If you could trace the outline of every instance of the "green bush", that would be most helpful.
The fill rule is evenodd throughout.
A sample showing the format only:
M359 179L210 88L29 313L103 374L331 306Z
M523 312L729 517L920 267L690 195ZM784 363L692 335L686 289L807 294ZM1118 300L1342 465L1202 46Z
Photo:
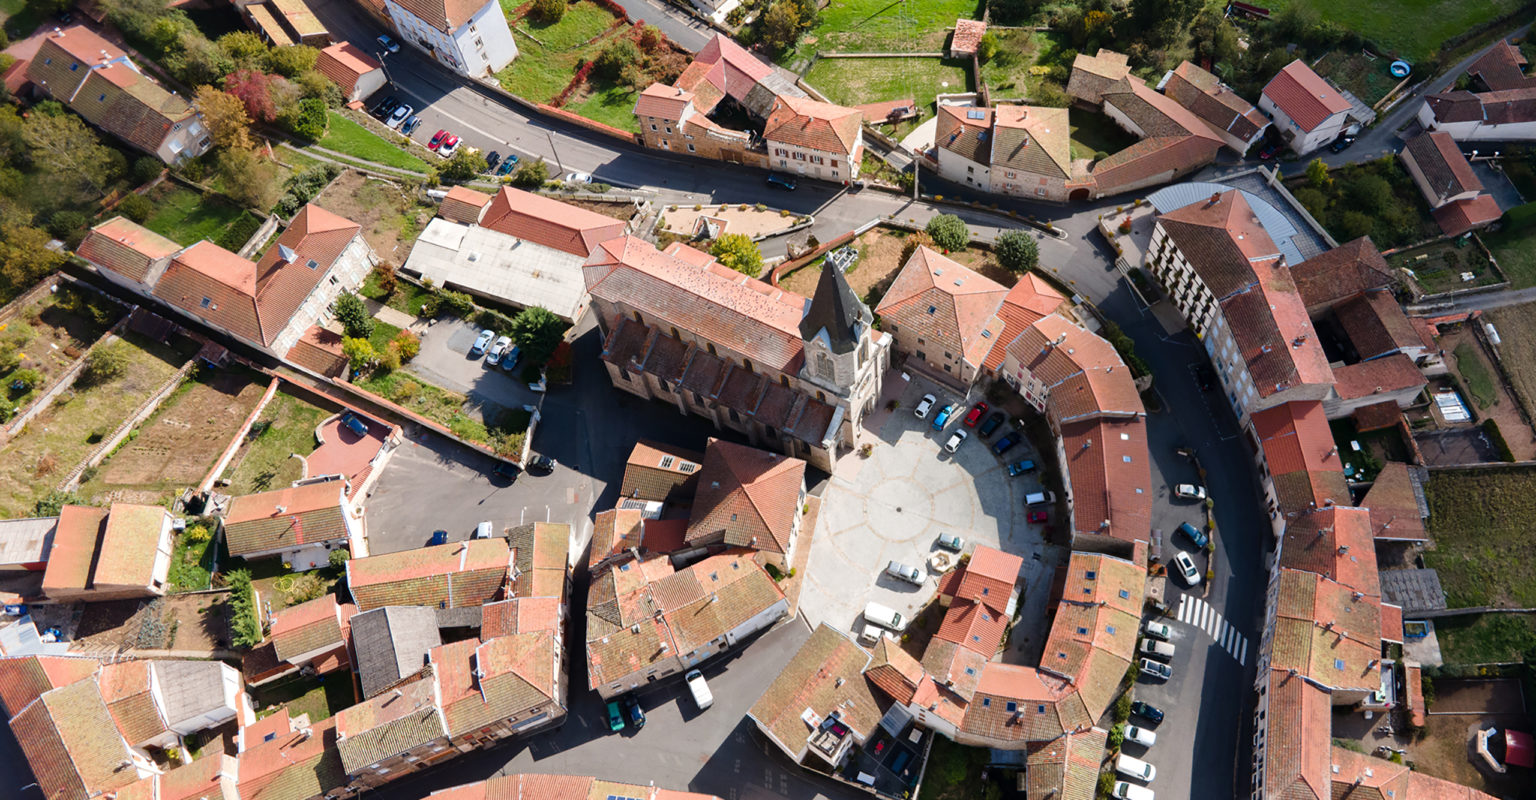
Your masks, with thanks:
M131 345L121 340L93 348L77 381L88 387L102 384L124 375L128 367Z
M523 161L510 178L510 183L514 186L527 189L534 189L542 186L549 178L548 166L542 159Z
M343 569L351 557L349 550L345 549L337 549L330 552L328 559L330 567L338 569Z
M246 209L214 242L226 250L234 252L239 251L260 228L264 221L262 217Z
M129 194L120 201L115 209L117 213L134 222L141 224L151 216L154 210L153 203L140 194Z
M1502 228L1511 231L1524 230L1536 226L1536 200L1512 208L1506 211L1501 221Z
M520 348L529 366L540 367L546 363L557 347L563 340L564 333L569 326L552 312L539 306L531 306L520 313L513 322L511 335Z
M567 9L566 0L535 0L529 14L536 19L547 24L551 24L561 21Z
M626 66L639 63L643 59L640 49L631 39L621 38L612 41L597 57L593 63L593 74L609 80L616 80L620 78Z
M1038 264L1038 245L1033 236L1023 230L1010 230L999 234L994 245L994 251L1001 266L1011 272L1020 274L1035 268Z
M43 376L35 369L26 368L16 370L8 375L5 379L7 388L14 393L24 393L36 388L40 385Z
M466 293L444 290L439 294L441 310L459 318L467 318L474 310L473 299Z
M316 98L305 98L295 105L290 113L280 115L279 121L283 126L297 137L310 141L318 141L325 136L328 124L327 106L324 101Z
M334 309L336 317L342 324L348 337L366 339L371 336L374 326L372 318L368 314L366 306L358 296L350 292L342 292L334 302Z
M1131 692L1127 691L1122 693L1116 701L1113 707L1113 718L1116 723L1124 723L1130 718L1132 702Z
M492 309L481 309L475 316L475 324L483 329L489 329L500 335L510 335L513 327L513 320L504 314Z
M261 643L264 635L255 604L255 595L249 570L240 569L230 572L225 578L231 590L228 603L233 646L243 648L249 648Z
M931 219L925 227L925 231L932 239L934 243L947 252L963 250L970 240L970 234L965 222L955 215L951 214L940 214Z
M31 513L35 517L47 517L58 516L63 505L85 505L84 500L74 493L53 490L35 503Z

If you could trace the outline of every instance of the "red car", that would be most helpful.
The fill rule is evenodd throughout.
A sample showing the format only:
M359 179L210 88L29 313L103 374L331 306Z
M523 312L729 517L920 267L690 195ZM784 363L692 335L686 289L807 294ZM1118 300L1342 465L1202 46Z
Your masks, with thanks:
M1043 524L1048 522L1048 512L1042 510L1040 511L1033 511L1028 513L1028 522L1036 524Z
M975 427L979 421L989 408L988 404L984 402L978 402L967 415L964 420L965 427Z
M432 136L427 145L429 149L436 151L438 148L449 135L447 131L441 129Z

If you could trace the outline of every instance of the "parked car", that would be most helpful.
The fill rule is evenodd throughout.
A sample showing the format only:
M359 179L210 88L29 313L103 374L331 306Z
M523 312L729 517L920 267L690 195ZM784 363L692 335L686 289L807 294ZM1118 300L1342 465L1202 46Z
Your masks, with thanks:
M926 394L920 401L915 409L915 416L920 419L925 419L933 406L936 402L936 397L931 394Z
M637 698L632 694L624 696L624 707L628 721L636 730L643 728L646 722L646 718Z
M350 411L343 413L340 419L341 423L359 437L366 437L368 433L368 426L357 415Z
M1356 136L1347 134L1342 134L1332 142L1329 147L1330 151L1334 153L1339 153L1344 151L1354 144L1357 138Z
M1156 771L1154 766L1144 761L1121 753L1116 759L1115 764L1116 771L1126 776L1148 782L1155 779Z
M891 560L886 569L886 573L894 577L918 586L923 586L927 578L926 573L922 567L908 565L897 561Z
M1001 412L994 412L986 418L978 430L978 434L983 438L989 438L1001 425L1005 419L1005 415Z
M1173 565L1176 570L1190 587L1197 586L1201 581L1201 576L1193 560L1188 554L1181 551L1173 558Z
M1112 797L1118 800L1155 800L1155 793L1149 788L1128 783L1124 781L1117 781L1112 791Z
M485 359L485 363L490 366L495 366L500 362L503 356L511 348L511 341L510 337L503 335L497 339L493 345L488 349Z
M685 674L685 679L699 711L705 711L712 706L713 698L707 683L700 670L694 669Z
M868 647L872 647L878 644L882 636L893 636L888 630L867 620L865 620L863 625L859 628L858 637L859 642Z
M502 370L509 373L513 372L519 361L521 356L520 348L514 344L507 353L502 357L501 364Z
M1166 680L1171 678L1172 674L1172 670L1170 666L1161 662L1146 658L1142 658L1139 662L1139 671L1144 674L1150 677Z
M1053 491L1040 491L1026 494L1024 502L1026 506L1033 506L1054 504L1056 497Z
M435 151L439 148L442 143L449 135L445 129L441 129L432 136L427 144L428 149Z
M959 553L963 548L964 540L958 535L950 533L942 533L937 537L937 542L940 547Z
M1150 721L1154 724L1158 724L1162 722L1164 718L1164 711L1143 701L1136 701L1132 703L1131 710L1133 715L1139 716Z
M1141 643L1140 650L1144 654L1157 657L1170 659L1174 657L1176 650L1175 646L1170 643L1149 638L1145 638Z
M1198 500L1204 500L1207 498L1205 487L1198 485L1183 483L1174 486L1174 494L1181 499Z
M899 633L905 630L909 621L899 613L885 606L875 602L869 602L863 611L862 615L866 620Z
M420 116L411 116L401 125L400 129L401 135L410 136L419 128L421 121Z
M1270 142L1264 146L1259 153L1260 160L1268 160L1275 157L1281 147L1280 143L1276 142Z
M950 420L955 408L954 404L948 404L940 410L933 420L932 425L933 430L940 431L945 427Z
M1144 631L1148 636L1165 641L1171 639L1172 630L1170 626L1164 623L1153 621L1147 621L1144 625Z
M398 43L393 40L389 35L379 35L376 40L379 45L384 51L392 54L398 52L400 47Z
M391 128L398 128L404 123L406 119L412 116L414 110L410 105L402 103L393 110L386 124Z
M1036 464L1031 460L1023 459L1012 462L1007 465L1007 470L1010 477L1016 477L1021 476L1036 469Z
M440 144L436 151L439 156L446 159L452 157L459 147L460 139L457 135L448 134Z
M435 530L429 539L428 546L434 546L446 544L448 541L448 534L446 530Z
M391 95L382 99L370 109L368 113L377 119L385 119L394 109L400 103L395 96Z
M949 438L944 445L944 449L953 454L958 448L969 437L969 432L962 429L957 429Z
M788 191L793 191L796 187L796 182L793 177L781 173L773 172L768 175L765 182L770 186Z
M1015 431L1008 434L1000 438L993 445L993 449L996 454L1000 455L1018 444L1021 439L1019 433Z
M591 173L579 172L570 172L564 178L564 182L570 184L589 184L594 181L594 177Z
M542 474L547 474L551 473L558 463L556 460L541 454L534 454L527 465L527 471Z
M520 466L506 461L499 461L498 459L494 472L495 475L506 478L510 482L515 480L522 470Z
M1177 531L1183 534L1197 547L1203 549L1209 544L1209 537L1202 531L1187 522L1181 523Z
M495 172L496 176L505 176L510 174L516 167L519 162L519 158L514 154L507 154L500 163Z
M1203 392L1209 392L1214 390L1216 382L1216 375L1209 365L1205 364L1201 364L1196 367L1195 374L1198 386Z
M965 427L976 427L982 416L988 409L988 404L984 402L978 402L967 415L964 420Z
M472 535L472 539L490 539L494 534L494 524L490 521L483 521L478 523L475 530Z
M1032 524L1044 524L1048 522L1049 518L1048 511L1042 510L1038 510L1028 512L1028 521Z
M487 163L486 172L493 172L494 170L500 162L502 156L496 151L491 151L486 158Z
M1149 748L1155 745L1156 737L1155 733L1139 726L1135 725L1128 725L1125 729L1125 741L1136 743Z
M482 330L470 348L470 355L478 357L484 355L488 347L490 347L495 338L495 333L490 330Z
M613 700L606 704L609 725L612 732L622 731L625 726L624 717L621 710L619 701Z

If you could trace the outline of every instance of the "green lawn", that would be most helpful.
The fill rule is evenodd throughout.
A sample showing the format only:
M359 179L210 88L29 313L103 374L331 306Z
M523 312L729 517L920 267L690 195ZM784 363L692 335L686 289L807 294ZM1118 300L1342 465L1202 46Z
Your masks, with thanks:
M1525 287L1536 286L1536 228L1520 231L1503 231L1478 234L1514 287Z
M206 198L198 192L167 180L154 189L149 196L155 210L144 223L146 227L184 246L188 246L205 239L216 241L243 216L245 210L213 197Z
M36 0L0 0L0 19L4 19L4 30L12 41L23 39L45 21L51 12L47 3Z
M904 58L900 59L820 59L806 76L806 81L827 96L832 102L845 105L857 105L913 97L924 119L936 113L934 105L936 94L971 91L969 71L963 61L925 58ZM910 128L913 123L905 123L902 129Z
M395 291L386 297L379 285L377 274L370 272L359 292L363 297L382 302L389 307L410 314L419 316L423 301L433 293L405 280L397 280Z
M1493 606L1536 607L1536 538L1529 534L1536 525L1536 468L1516 467L1485 471L1433 471L1425 488L1431 512L1427 523L1436 547L1424 554L1426 566L1437 570L1450 607Z
M311 724L330 717L336 713L355 704L356 700L350 671L343 670L331 673L319 679L318 686L314 679L297 676L250 690L251 700L259 718L267 716L275 710L267 707L277 705L285 705L291 718L308 713Z
M587 43L612 25L615 16L593 2L583 1L570 6L560 21L551 26L525 17L514 21L514 35L519 51L518 58L496 76L504 89L532 102L548 102L568 85L580 63L595 56L602 48L602 42ZM508 11L509 20L514 16Z
M329 127L326 134L317 144L321 147L348 155L361 160L421 173L427 172L427 163L409 154L390 142L386 141L340 113L333 111L329 113Z
M1138 140L1118 126L1107 115L1097 112L1074 109L1069 112L1069 125L1071 132L1071 157L1075 159L1080 158L1095 158L1097 152L1107 156L1133 144Z
M1454 355L1458 371L1479 408L1488 408L1498 400L1498 393L1492 375L1477 353L1474 345L1469 342L1464 342L1455 348Z
M177 534L170 566L168 581L172 592L198 591L210 588L211 582L210 575L217 549L214 545L216 538L211 530L205 526L194 524L189 526L188 531L201 527L208 537L199 542L191 541L186 532Z
M232 471L225 473L231 482L228 490L231 494L239 495L285 487L302 476L302 464L290 454L307 455L315 450L314 428L329 412L280 391L266 407L248 435L250 442L244 454L237 454Z
M998 54L983 66L982 73L996 101L1001 98L1027 98L1033 103L1040 103L1051 98L1051 92L1040 92L1042 82L1049 81L1059 88L1063 98L1065 85L1070 73L1070 60L1062 63L1061 58L1069 52L1070 48L1064 35L1052 32L1010 29L995 31L999 41ZM1033 74L1030 69L1038 65L1049 68L1049 73Z
M1525 660L1536 660L1536 614L1486 614L1474 616L1435 619L1435 632L1446 664L1470 664L1503 663Z
M980 19L984 3L977 0L923 0L919 2L894 2L890 0L839 0L821 10L817 26L803 37L797 49L787 52L781 62L808 58L817 51L848 52L941 52L948 40L947 28L952 28L957 18Z
M1299 4L1311 7L1323 19L1360 34L1376 44L1410 60L1421 60L1434 55L1445 41L1474 27L1520 8L1525 0L1397 0L1373 3L1330 0L1276 0L1262 4L1276 13L1291 5Z
M601 88L595 85L592 92L578 101L567 102L564 108L583 117L597 121L625 131L637 132L639 128L633 109L637 94L633 88L626 85L600 82Z

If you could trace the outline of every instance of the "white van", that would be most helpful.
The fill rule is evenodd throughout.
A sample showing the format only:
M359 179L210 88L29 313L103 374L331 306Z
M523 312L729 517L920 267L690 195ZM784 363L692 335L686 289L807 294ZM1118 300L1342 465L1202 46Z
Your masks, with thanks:
M685 680L700 711L706 710L712 706L713 700L712 694L700 670L695 669L685 673Z
M863 615L866 620L880 626L899 632L904 631L909 621L902 615L887 607L875 602L869 602L864 610Z
M1142 641L1141 648L1141 652L1145 654L1170 659L1174 657L1176 650L1175 646L1170 643L1147 638Z
M473 539L486 539L491 538L494 532L494 527L492 522L488 521L484 521L478 524L473 535Z
M1126 776L1148 782L1153 781L1156 774L1155 767L1149 763L1122 753L1117 758L1115 762L1116 771Z
M1051 491L1027 493L1024 501L1026 506L1031 506L1055 503L1056 499L1055 493Z
M1112 797L1121 800L1155 800L1155 794L1151 789L1131 784L1124 781L1117 781L1112 792Z

